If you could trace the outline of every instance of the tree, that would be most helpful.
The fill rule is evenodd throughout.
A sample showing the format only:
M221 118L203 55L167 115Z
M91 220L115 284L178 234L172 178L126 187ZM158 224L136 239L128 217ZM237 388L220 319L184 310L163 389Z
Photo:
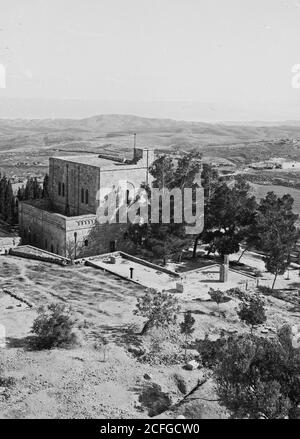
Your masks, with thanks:
M160 221L157 223L151 221L139 223L130 224L126 235L136 246L138 250L146 257L162 259L165 265L167 257L177 257L180 259L184 249L189 247L193 241L193 235L186 235L186 227L184 222L177 223L174 219L175 205L174 197L170 198L170 221L168 224L161 222L162 214L162 206L160 205L159 217ZM195 152L191 152L179 158L176 163L172 157L168 156L162 156L155 160L150 168L150 172L154 178L153 183L154 188L170 190L178 188L182 191L185 187L194 188L197 186L197 176L201 169L200 154ZM146 187L148 198L151 198L151 187ZM150 202L148 208L150 219L151 217Z
M31 332L37 335L37 346L42 349L49 349L55 347L60 347L76 343L77 338L74 332L73 332L75 321L71 313L71 309L64 304L56 303L52 303L44 307L38 308L38 315L34 321Z
M205 203L209 203L211 198L213 195L215 191L220 184L220 179L219 175L218 170L211 165L206 163L203 163L202 168L201 178L202 186L204 189Z
M273 290L275 286L276 280L278 275L283 275L286 271L290 264L290 250L284 251L286 250L279 245L275 245L270 251L269 249L268 255L264 259L266 268L268 272L274 274L274 277L271 289Z
M174 179L175 167L175 163L172 157L168 155L162 155L155 160L149 168L149 171L153 178L153 187L164 188L168 188L171 186Z
M278 275L283 275L290 263L290 254L298 239L298 233L295 224L298 216L294 214L292 209L294 201L290 195L285 195L281 198L274 194L274 192L269 192L265 198L260 201L257 214L253 224L251 234L256 236L256 245L257 249L262 250L266 255L264 259L267 271L274 274L273 289Z
M172 189L173 188L181 188L179 189L187 188L191 188L197 183L198 179L201 181L201 174L200 176L201 169L201 165L202 153L201 153L195 149L184 154L178 159L177 164L176 170L172 179L168 187Z
M210 245L210 251L213 247L221 256L238 252L240 247L240 244L247 235L249 229L255 218L257 205L255 197L250 195L250 185L242 178L235 181L235 185L231 188L224 183L217 187L207 205L205 220L205 229L203 235L203 241Z
M220 184L220 178L217 169L211 165L204 162L202 166L201 179L201 183L204 190L204 218L207 214L207 206L209 205L211 197L213 196L215 191ZM203 235L201 234L196 236L194 243L193 252L193 258L197 257L196 256L197 248L199 241Z
M231 410L233 417L241 418L242 417L274 419L278 418L293 417L300 401L300 380L299 376L300 358L295 349L291 349L282 338L270 339L247 334L230 337L224 345L220 347L219 361L214 371L217 387L217 392L221 403Z
M161 327L163 328L175 323L177 319L178 311L179 313L180 308L178 304L178 299L174 295L164 292L156 292L155 290L151 290L141 297L137 299L136 309L134 310L134 314L141 316L147 319L141 332L141 336L148 332L151 328L156 327Z
M263 324L266 320L265 308L263 300L257 295L253 295L255 296L250 297L249 301L243 301L240 305L238 313L239 318L247 324L251 326L251 334L255 325Z
M42 198L47 199L49 199L49 176L50 175L46 174L43 181Z
M216 303L218 307L218 312L220 317L220 310L219 305L224 302L225 295L223 291L219 290L220 289L215 290L211 288L210 289L208 293L213 301Z
M13 192L11 182L6 176L0 177L0 214L3 220L8 223L13 225L17 223L18 216L18 212L17 208L16 199Z
M24 191L24 195L23 199L26 200L33 200L37 199L42 198L42 188L38 181L36 177L32 177L27 180L26 185Z
M185 342L186 340L185 349L185 357L186 359L187 341L190 336L191 338L191 336L195 329L194 326L195 320L192 315L192 313L189 309L189 311L185 312L184 316L184 320L180 324L181 333L185 335Z

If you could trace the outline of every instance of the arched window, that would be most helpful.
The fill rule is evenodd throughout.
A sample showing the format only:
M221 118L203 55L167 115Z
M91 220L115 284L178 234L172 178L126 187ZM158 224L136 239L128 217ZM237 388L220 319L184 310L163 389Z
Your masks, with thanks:
M88 204L89 202L89 196L88 189L86 189L85 194L85 203Z
M126 199L127 207L130 203L130 192L127 188L126 193Z
M62 195L64 198L65 194L65 185L66 184L62 183Z
M84 242L85 247L88 247L89 242L88 242L87 238Z
M84 190L82 187L81 192L81 203L84 203Z
M58 185L58 194L60 197L61 193L61 182L59 182Z

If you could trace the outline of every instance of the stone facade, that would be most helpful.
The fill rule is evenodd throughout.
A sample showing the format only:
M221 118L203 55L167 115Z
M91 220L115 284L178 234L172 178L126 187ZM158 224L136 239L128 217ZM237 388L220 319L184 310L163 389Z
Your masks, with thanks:
M105 188L115 190L126 182L127 188L139 188L143 182L151 184L151 176L149 172L149 167L154 160L154 152L147 150L136 150L131 163L106 158L92 154L86 156L54 157L49 159L49 201L40 200L32 201L26 201L19 203L19 221L21 237L24 242L63 256L74 258L89 256L117 250L126 250L127 244L124 240L124 234L127 224L98 224L96 214L100 201L99 190Z

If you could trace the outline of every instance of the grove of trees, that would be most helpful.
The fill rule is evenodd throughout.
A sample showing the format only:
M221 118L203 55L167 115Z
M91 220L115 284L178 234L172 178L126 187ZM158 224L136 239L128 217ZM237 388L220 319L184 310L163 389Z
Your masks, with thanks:
M174 220L174 199L171 198L170 207L170 223L166 224L161 222L157 223L152 222L142 223L131 224L128 229L127 236L134 244L140 253L147 257L161 259L165 265L167 257L176 257L180 258L182 251L192 245L194 237L185 233L185 223L176 223ZM150 168L150 172L154 178L153 183L153 188L166 189L170 190L178 188L182 191L185 187L190 188L196 187L197 183L196 180L201 168L200 154L196 152L191 152L178 159L176 164L171 156L162 156L157 159ZM147 187L146 190L151 197L151 188ZM149 218L151 218L151 210L149 204ZM161 205L159 215L161 218Z
M9 224L14 225L18 223L18 201L29 200L44 198L46 199L49 198L48 186L49 180L48 174L45 175L42 187L38 181L36 177L32 177L27 180L26 185L20 186L16 194L14 194L11 182L9 178L0 175L0 218Z
M199 235L186 235L184 223L174 223L172 199L170 209L171 213L170 224L159 223L151 224L151 222L131 224L127 232L127 236L134 245L139 253L151 259L161 259L165 265L167 257L181 257L183 250L188 249L194 242L194 249L193 256L196 256L197 248L199 241L207 245L207 255L217 252L221 257L239 252L242 244L246 247L244 251L251 248L263 252L267 271L274 275L273 289L277 276L284 273L290 264L290 255L299 237L295 224L297 216L293 211L293 198L289 195L278 197L274 192L270 192L258 203L255 197L252 193L250 185L243 176L237 176L234 182L229 184L221 180L216 169L205 163L201 168L201 154L192 151L175 160L169 156L161 156L151 166L150 171L154 179L153 183L154 187L171 189L175 188L196 187L198 176L201 171L201 183L204 189L204 231ZM148 186L147 191L152 192Z

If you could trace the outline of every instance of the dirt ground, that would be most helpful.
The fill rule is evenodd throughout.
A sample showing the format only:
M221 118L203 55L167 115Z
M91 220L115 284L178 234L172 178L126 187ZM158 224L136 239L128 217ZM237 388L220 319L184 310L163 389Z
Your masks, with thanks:
M160 385L163 392L167 392L173 404L184 398L174 379L174 374L180 374L187 384L187 391L194 387L203 374L202 370L186 371L180 365L170 366L142 363L128 350L133 334L141 328L143 320L133 314L137 298L146 292L143 287L91 267L81 266L65 267L3 255L0 259L0 324L6 328L6 348L0 348L0 365L5 376L13 377L16 381L7 394L0 391L0 418L144 418L149 416L149 410L139 402L140 393L150 382ZM36 307L55 301L60 301L70 304L80 326L81 346L71 349L57 349L42 351L31 351L26 343L36 312ZM193 296L179 297L181 313L190 308L196 321L194 338L202 338L207 334L213 338L219 336L221 330L231 333L250 330L239 321L235 309L238 304L236 298L220 306L226 315L219 317L215 303ZM289 302L266 296L267 322L257 331L270 336L285 322L294 323L299 322L300 314ZM229 416L217 402L206 402L215 399L213 384L209 380L201 390L199 397L205 417L220 418ZM109 341L108 350L105 361L101 350L94 348L98 335L105 336ZM13 291L35 306L31 307L5 293L1 289ZM260 265L259 259L252 255L245 257L245 261ZM300 269L290 274L294 283ZM168 412L165 416L176 417L176 412ZM144 378L145 373L151 377Z

